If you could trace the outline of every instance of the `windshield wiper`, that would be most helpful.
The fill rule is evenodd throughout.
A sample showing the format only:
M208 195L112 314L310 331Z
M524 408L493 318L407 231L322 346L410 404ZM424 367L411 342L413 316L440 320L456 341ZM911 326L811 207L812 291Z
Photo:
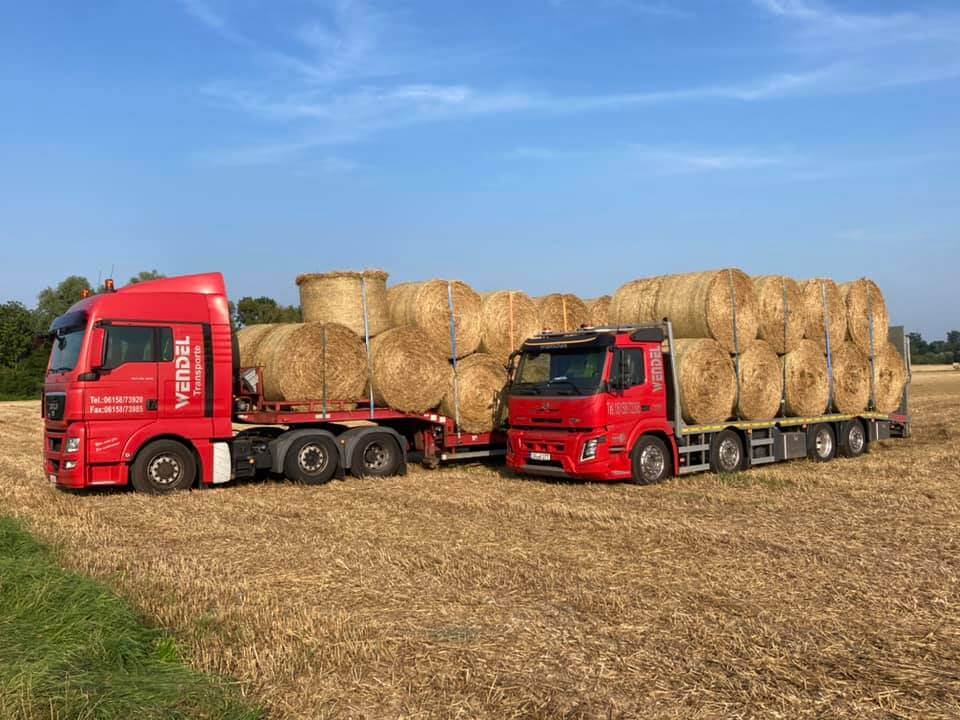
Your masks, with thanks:
M514 394L541 394L540 389L536 385L530 384L522 384L522 386L515 382L510 391Z
M569 380L558 378L549 380L546 384L548 386L555 383L563 383L568 385L573 388L577 395L581 395L582 393L579 387L573 382Z

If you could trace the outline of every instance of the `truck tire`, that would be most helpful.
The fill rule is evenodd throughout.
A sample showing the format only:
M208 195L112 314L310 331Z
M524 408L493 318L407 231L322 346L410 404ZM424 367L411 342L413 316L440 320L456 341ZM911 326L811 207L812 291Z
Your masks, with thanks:
M835 457L837 444L834 430L828 423L820 423L810 427L807 432L807 453L809 458L817 462L827 462Z
M136 491L152 494L165 494L190 488L193 484L196 477L196 463L191 450L179 442L172 440L157 440L146 445L138 454L131 468L130 481Z
M867 450L867 438L866 431L862 422L858 419L854 419L842 424L840 428L839 449L842 456L849 458L854 458L864 454Z
M386 477L396 475L402 464L402 452L396 440L391 434L384 432L375 432L363 436L354 449L351 460L351 471L353 475L358 476Z
M339 464L339 452L334 442L327 436L318 434L301 436L292 442L288 448L284 458L284 475L292 481L308 485L318 485L327 483L335 474Z
M710 448L709 459L711 471L715 473L728 474L739 472L744 469L744 460L745 456L743 442L740 436L736 431L728 429L722 431L715 436Z
M642 436L636 444L631 454L632 478L633 483L642 485L653 484L660 482L672 475L672 454L664 441L656 436Z

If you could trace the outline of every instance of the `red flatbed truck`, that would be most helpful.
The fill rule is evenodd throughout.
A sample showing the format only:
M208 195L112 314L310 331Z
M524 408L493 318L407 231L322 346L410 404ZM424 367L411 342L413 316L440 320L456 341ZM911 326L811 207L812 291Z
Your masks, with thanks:
M666 321L660 324L619 328L586 328L569 334L544 334L524 342L509 393L508 466L518 473L606 481L630 480L644 484L699 471L736 472L764 464L804 457L826 462L839 453L850 458L861 454L876 440L909 436L908 384L897 413L862 412L854 415L835 413L809 417L781 417L761 422L733 420L715 425L689 425L682 420L680 389L672 362L672 325ZM909 344L902 327L890 328L890 335L909 368Z
M403 413L362 400L352 408L314 398L291 402L266 402L259 391L261 378L259 368L240 368L224 280L218 272L144 282L82 299L52 323L53 346L42 398L45 471L49 480L62 489L132 485L138 490L160 493L196 486L205 487L270 471L304 483L319 484L346 473L386 476L405 472L408 457L433 466L443 461L504 455L505 439L501 433L461 433L452 419L441 415Z

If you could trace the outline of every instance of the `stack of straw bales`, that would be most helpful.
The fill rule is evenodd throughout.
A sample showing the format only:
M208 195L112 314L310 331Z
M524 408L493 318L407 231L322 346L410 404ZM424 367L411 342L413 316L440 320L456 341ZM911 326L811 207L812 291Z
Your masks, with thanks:
M504 290L480 295L463 281L432 280L387 286L387 273L377 270L303 274L297 278L305 323L249 326L238 333L241 363L264 368L264 391L267 399L292 401L321 398L349 404L371 392L375 401L405 412L439 411L458 420L466 432L483 432L494 428L509 355L543 329L567 333L583 326L630 325L672 320L683 417L688 423L715 424L734 418L759 421L782 415L813 416L829 411L853 414L872 408L889 413L898 407L906 380L906 366L886 336L889 317L882 293L872 280L862 279L840 285L825 277L800 282L778 274L751 278L736 268L642 278L625 283L613 294L585 301L571 294L556 293L533 299L519 290ZM370 336L369 350L362 340Z

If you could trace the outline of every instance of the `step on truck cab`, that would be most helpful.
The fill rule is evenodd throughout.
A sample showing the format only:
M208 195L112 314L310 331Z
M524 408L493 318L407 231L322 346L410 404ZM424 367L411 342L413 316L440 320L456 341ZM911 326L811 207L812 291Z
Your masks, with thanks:
M666 321L652 325L609 328L587 328L571 333L546 333L526 341L520 351L509 393L509 429L507 435L507 465L516 472L533 475L608 481L629 480L639 483L658 482L668 477L701 471L737 472L753 466L802 457L826 462L839 453L850 458L867 451L871 443L881 439L909 436L906 390L898 413L827 414L815 417L782 417L760 422L733 420L715 426L687 425L681 417L680 389L672 362L672 325ZM909 348L902 328L891 328L891 334L909 367Z
M51 324L53 344L41 404L44 426L44 467L48 481L62 488L133 485L136 489L156 493L216 484L269 472L314 485L345 474L386 476L404 473L409 456L431 466L444 461L504 454L504 439L499 433L462 433L451 418L436 414L410 414L375 406L365 398L345 405L312 398L270 403L262 397L262 369L240 367L224 279L218 272L143 282L92 296L82 299Z

